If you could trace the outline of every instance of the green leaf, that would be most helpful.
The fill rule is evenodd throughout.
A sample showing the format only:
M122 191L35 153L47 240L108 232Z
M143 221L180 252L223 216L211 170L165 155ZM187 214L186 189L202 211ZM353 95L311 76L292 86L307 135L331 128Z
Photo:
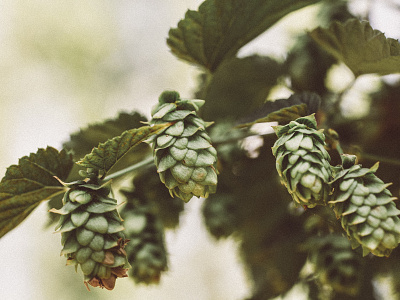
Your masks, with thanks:
M322 47L328 52L338 59L344 62L353 72L357 76L370 73L376 73L382 75L400 72L400 44L397 40L385 37L383 33L378 30L374 30L367 21L360 21L357 19L351 19L344 23L335 22L327 29L319 27L310 32L310 36Z
M42 201L47 200L65 191L65 189L54 177L56 176L62 180L66 179L73 165L72 157L63 150L59 151L51 147L44 149L39 149L37 152L21 158L18 165L13 165L8 168L6 173L0 183L0 238L21 223Z
M294 94L287 99L281 99L266 102L263 106L259 108L246 119L248 120L258 118L254 121L248 122L237 126L238 128L249 127L257 123L268 122L277 122L280 124L285 124L302 117L307 116L318 111L321 99L317 94L308 92ZM264 117L259 118L262 114Z
M184 19L178 23L178 27L170 30L167 42L173 53L179 58L204 67L214 72L218 66L224 59L234 57L240 48L255 38L273 25L280 19L289 13L306 6L312 4L319 2L319 0L300 0L296 1L288 0L254 0L250 1L246 0L206 0L199 6L198 11L188 10Z
M119 135L126 130L143 126L142 122L146 122L147 118L136 112L131 113L120 113L116 119L108 119L101 123L93 124L89 125L87 128L82 129L78 132L71 134L69 141L64 143L63 146L65 149L72 150L75 159L78 160L84 156L100 143Z
M261 105L265 100L271 88L277 84L277 80L284 72L282 65L270 58L255 55L243 58L235 58L228 60L221 64L212 77L200 93L196 94L196 97L207 100L201 111L203 119L214 120L229 117L237 119L241 118Z
M173 124L174 123L166 123L152 126L143 126L139 128L125 131L121 135L109 140L104 143L100 143L97 147L93 149L91 153L86 155L83 159L77 162L81 167L94 168L101 171L105 174L129 151L134 147Z

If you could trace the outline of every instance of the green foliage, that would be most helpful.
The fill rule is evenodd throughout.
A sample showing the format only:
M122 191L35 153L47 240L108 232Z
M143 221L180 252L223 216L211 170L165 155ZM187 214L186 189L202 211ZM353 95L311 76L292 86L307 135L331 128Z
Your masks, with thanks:
M109 140L104 143L100 143L98 147L94 148L91 153L87 155L81 160L77 162L80 166L94 169L102 171L104 175L129 151L134 147L150 138L152 136L167 128L172 123L165 123L152 126L144 126L140 128L128 130L124 132L119 136Z
M65 179L68 175L72 167L72 157L63 150L59 151L51 147L44 149L39 149L36 153L32 153L19 159L19 164L10 166L7 171L0 184L0 238L21 223L42 201L47 200L65 191L65 189L55 178L55 176L61 179Z
M357 76L370 73L376 73L383 75L400 72L400 44L397 40L390 38L386 38L384 34L378 30L374 30L368 22L352 19L343 24L338 22L332 23L328 29L319 27L310 32L310 36L327 51L339 60L343 61L353 72Z
M268 57L256 55L250 57L240 58L234 58L224 61L218 68L213 75L204 75L204 84L201 91L195 96L206 101L201 113L204 118L212 120L216 120L229 117L233 119L242 118L252 111L260 106L265 100L272 87L276 85L278 77L284 74L283 66L275 60Z
M75 160L78 160L83 157L88 153L90 153L95 146L108 140L120 135L124 131L143 126L143 122L148 121L145 117L136 112L131 113L121 113L114 119L108 119L101 123L93 124L90 125L86 128L82 129L70 135L70 140L63 144L64 148L72 151Z
M188 10L184 19L178 23L178 27L170 30L167 42L173 53L178 57L187 61L204 67L212 72L214 72L223 60L234 57L239 49L269 28L284 16L291 12L311 4L319 2L319 0L302 0L298 1L284 0L263 1L259 0L250 1L244 0L206 0L200 6L198 11Z

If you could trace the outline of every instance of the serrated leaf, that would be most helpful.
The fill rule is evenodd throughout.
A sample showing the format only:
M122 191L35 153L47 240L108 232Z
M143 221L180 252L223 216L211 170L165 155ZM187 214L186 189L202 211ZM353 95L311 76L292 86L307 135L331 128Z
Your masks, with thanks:
M183 59L191 63L200 65L214 72L220 63L225 59L234 57L240 48L262 33L287 14L308 5L319 2L319 0L301 0L297 1L287 0L255 0L251 1L245 0L206 0L199 6L198 11L188 10L184 19L178 23L178 27L170 30L167 42L172 51L178 58Z
M73 165L72 157L63 150L59 151L51 147L44 149L39 149L37 152L21 158L18 165L13 165L8 168L5 175L0 183L0 238L21 223L42 201L47 200L65 191L65 188L53 177L56 176L62 180L66 179Z
M360 21L357 19L351 19L344 23L335 22L327 29L319 27L310 32L310 36L322 47L328 52L338 59L344 62L353 72L357 76L370 73L376 73L382 75L400 72L400 44L397 40L385 37L384 33L373 29L367 21Z
M237 126L239 128L252 126L257 123L268 122L277 122L280 124L285 124L291 121L317 112L321 101L320 97L317 94L308 92L294 94L287 99L281 99L266 102L263 106L259 108L244 120L258 118L254 121L245 123ZM261 114L266 116L260 118Z
M125 131L119 136L113 138L104 143L101 143L81 160L76 163L82 166L89 168L94 168L101 171L105 174L129 151L134 147L138 145L152 136L169 127L173 123L166 123L152 126L143 126L139 128Z

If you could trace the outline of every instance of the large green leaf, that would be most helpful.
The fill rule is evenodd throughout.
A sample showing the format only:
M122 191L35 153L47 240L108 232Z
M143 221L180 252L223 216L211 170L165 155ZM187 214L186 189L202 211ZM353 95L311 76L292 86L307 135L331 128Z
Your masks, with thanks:
M134 147L138 145L152 136L169 127L172 123L166 123L152 126L145 126L125 131L121 135L107 141L98 145L98 147L93 148L92 152L86 155L84 158L77 162L82 167L93 168L101 171L105 174L129 151Z
M227 60L219 66L209 82L206 82L205 86L196 96L207 101L202 108L202 117L209 120L216 120L228 117L236 119L241 118L261 105L265 100L271 88L277 84L277 80L284 72L282 65L268 57L255 55L243 58L235 58Z
M178 27L170 30L167 42L173 53L178 57L192 63L200 65L214 72L219 64L226 58L234 56L240 48L262 33L283 17L289 13L306 6L321 1L319 0L251 0L206 0L199 6L198 11L188 10L184 19L178 23Z
M66 179L72 167L73 163L71 156L63 150L60 152L50 146L45 149L39 149L37 152L21 158L18 165L13 165L8 168L6 173L0 183L0 238L21 223L43 200L47 200L65 191L65 188L53 177L56 176L62 180Z
M321 46L328 52L346 64L353 72L357 76L364 74L373 73L384 75L394 73L400 73L400 44L397 40L390 38L386 38L384 34L378 30L374 30L367 21L360 21L357 19L351 19L344 23L335 22L327 29L319 27L310 32L310 36Z

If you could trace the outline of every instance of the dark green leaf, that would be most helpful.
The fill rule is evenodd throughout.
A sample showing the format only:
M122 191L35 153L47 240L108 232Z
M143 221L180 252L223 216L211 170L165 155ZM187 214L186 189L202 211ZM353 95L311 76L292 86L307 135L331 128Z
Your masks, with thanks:
M164 124L149 126L143 126L139 128L125 131L121 135L109 140L104 143L100 143L98 147L94 148L91 153L86 155L83 159L76 163L82 166L89 168L94 168L103 172L106 173L129 151L134 147L138 145L152 136L167 128L169 126L173 123L166 123Z
M65 191L65 188L53 177L56 176L62 180L66 179L73 165L72 157L63 150L60 152L50 146L45 149L39 149L37 152L21 158L18 165L13 165L8 168L6 173L0 183L0 238L21 223L42 201L47 200Z
M78 160L84 156L100 143L119 135L126 130L143 126L142 122L146 122L147 118L136 112L130 114L126 113L120 113L116 119L110 119L106 120L102 123L94 124L90 125L86 128L75 133L70 136L70 140L63 145L64 149L72 150L75 159Z
M357 76L370 73L376 73L383 75L394 73L400 73L400 44L397 40L385 37L383 33L378 30L374 30L368 22L355 19L351 19L344 23L335 22L327 29L319 27L310 32L310 36L321 46L328 52L338 59L344 62L353 72Z
M260 106L265 100L271 88L276 85L278 77L283 74L283 68L279 63L270 58L257 55L239 59L235 58L225 61L216 71L207 85L196 97L207 100L201 111L203 119L214 120L229 117L236 119L242 117Z
M283 17L289 13L306 6L320 1L318 0L300 0L296 1L288 0L255 0L251 1L245 0L207 0L202 3L197 11L188 10L184 19L178 23L178 27L170 30L167 42L173 53L178 57L192 63L200 65L214 72L219 65L225 58L234 57L238 50L243 46L265 31Z
M287 99L279 99L275 101L269 101L259 108L243 121L258 118L254 121L248 122L238 125L239 128L252 126L257 123L268 122L277 122L280 124L285 124L291 121L317 112L320 104L321 99L317 94L308 92L294 94ZM260 116L264 115L264 117Z

